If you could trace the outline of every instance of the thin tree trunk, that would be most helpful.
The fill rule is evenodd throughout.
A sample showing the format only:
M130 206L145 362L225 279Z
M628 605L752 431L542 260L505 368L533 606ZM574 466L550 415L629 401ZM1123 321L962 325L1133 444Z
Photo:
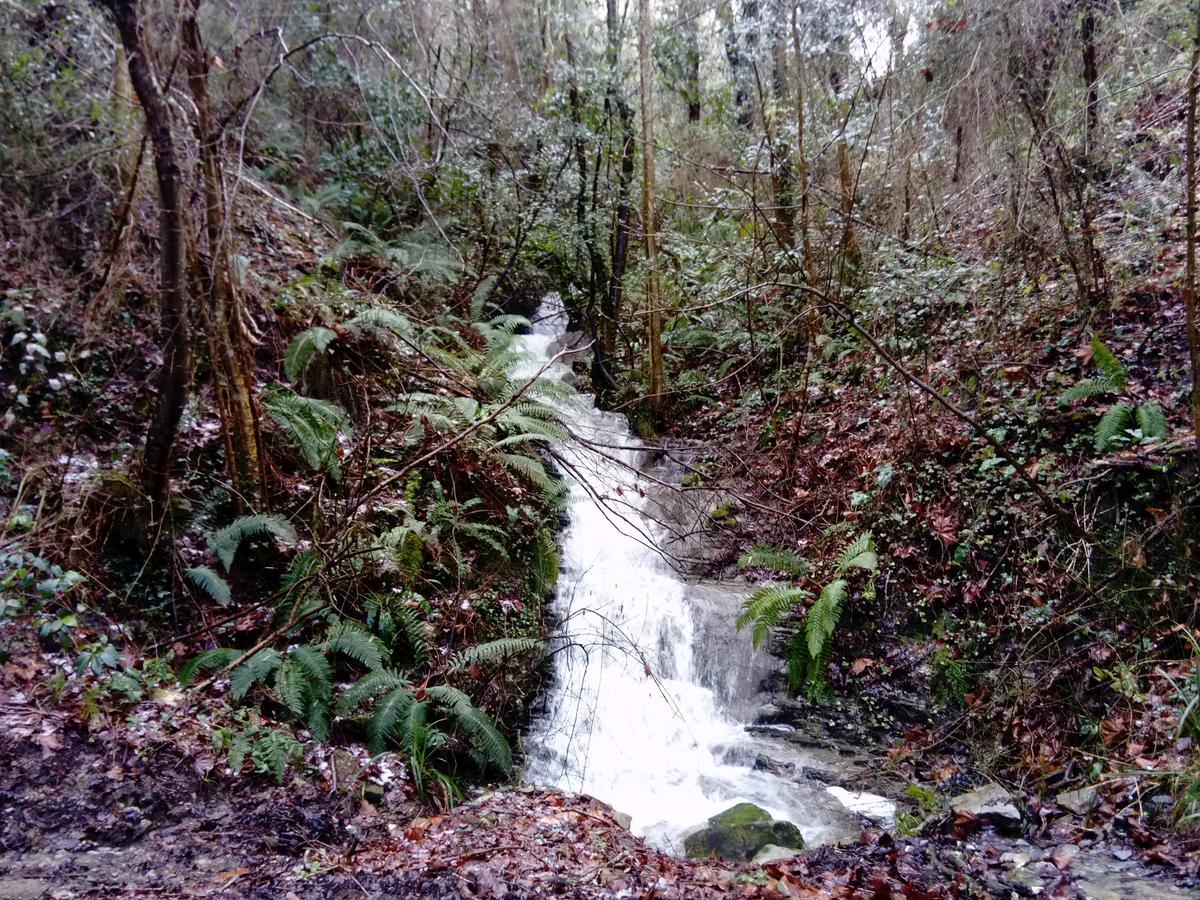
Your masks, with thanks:
M1186 268L1184 292L1188 341L1191 361L1192 377L1191 409L1193 429L1197 443L1196 452L1200 456L1200 326L1197 321L1198 313L1197 254L1196 250L1197 236L1197 108L1200 101L1200 2L1198 2L1191 67L1187 84L1187 104L1185 146L1186 184Z
M657 243L655 209L655 160L651 36L652 23L649 0L639 0L640 23L639 36L639 62L642 114L643 176L642 216L647 264L646 287L650 373L649 393L652 408L656 414L662 409L663 369L661 335L662 323L661 294L657 258Z
M810 231L810 206L809 177L806 156L806 117L805 70L803 50L798 22L798 4L794 3L791 12L791 29L797 69L795 81L795 108L797 131L797 146L796 150L797 170L796 175L800 193L800 233L802 250L804 255L804 271L807 281L812 282L814 275L814 265Z
M190 332L186 280L185 223L179 166L166 103L152 71L143 38L136 0L102 0L104 5L112 14L127 56L130 79L145 116L152 149L160 197L160 261L161 325L164 361L157 375L158 396L145 444L143 486L150 503L152 533L168 510L171 460L179 422L188 393L190 370Z
M775 181L776 227L782 245L791 249L795 243L795 181L790 147L781 129L773 127L776 123L782 121L788 98L788 84L783 0L776 0L777 7L772 26L772 85L774 100L771 116L773 136L771 147L775 158L774 175Z
M250 366L243 340L241 298L235 280L229 234L223 170L220 158L219 136L215 127L208 87L209 60L202 44L195 15L184 19L182 34L188 69L188 82L196 109L195 131L200 150L208 257L203 279L205 291L204 321L211 353L215 387L218 396L222 421L227 437L229 475L240 496L257 491L260 479L260 467L257 412L247 373Z

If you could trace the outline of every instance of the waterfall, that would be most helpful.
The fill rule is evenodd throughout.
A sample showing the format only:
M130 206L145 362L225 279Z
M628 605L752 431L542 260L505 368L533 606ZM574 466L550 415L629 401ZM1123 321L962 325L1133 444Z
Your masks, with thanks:
M727 627L700 627L692 585L673 570L659 549L666 532L651 516L653 486L641 473L646 459L624 416L596 409L587 395L560 410L569 427L585 441L558 448L568 492L565 529L560 538L561 572L553 605L560 622L554 642L554 680L542 712L526 736L527 782L590 794L632 817L632 829L662 849L679 853L685 831L732 804L746 799L799 826L810 843L819 842L833 825L823 806L841 807L825 790L751 768L764 739L747 734L713 687L722 670L743 668L744 654L755 652L745 636L734 633L737 599L728 602ZM562 344L568 323L560 298L552 294L544 299L530 334L518 339L539 370ZM569 369L562 366L546 375L565 377Z

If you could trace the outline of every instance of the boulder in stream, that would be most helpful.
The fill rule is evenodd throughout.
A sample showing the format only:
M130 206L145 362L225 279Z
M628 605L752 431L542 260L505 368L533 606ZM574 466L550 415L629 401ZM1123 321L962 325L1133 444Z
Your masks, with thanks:
M740 803L708 819L707 825L687 836L684 842L685 854L690 858L704 858L714 855L728 860L751 861L759 851L770 845L798 852L804 848L803 838L798 828L790 822L774 819L767 811L752 803Z
M986 784L951 799L950 806L955 815L965 815L991 822L996 828L1014 830L1018 829L1021 823L1021 814L1012 795L998 784Z

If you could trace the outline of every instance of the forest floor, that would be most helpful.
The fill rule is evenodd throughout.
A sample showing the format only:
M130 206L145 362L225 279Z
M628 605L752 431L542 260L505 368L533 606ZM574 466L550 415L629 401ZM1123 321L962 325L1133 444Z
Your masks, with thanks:
M629 832L618 813L592 798L524 787L485 794L445 814L429 816L412 803L402 779L340 747L314 746L294 781L281 787L262 778L233 776L215 762L204 702L164 689L114 717L64 696L57 703L38 690L58 661L55 653L29 648L0 668L0 898L155 896L340 897L898 897L915 898L1032 896L1118 898L1183 897L1190 869L1186 848L1159 841L1148 847L1127 831L1090 823L1061 809L1027 808L1031 822L1025 839L997 832L986 818L948 817L920 837L899 838L867 827L857 845L820 848L790 859L759 865L681 859L655 850Z

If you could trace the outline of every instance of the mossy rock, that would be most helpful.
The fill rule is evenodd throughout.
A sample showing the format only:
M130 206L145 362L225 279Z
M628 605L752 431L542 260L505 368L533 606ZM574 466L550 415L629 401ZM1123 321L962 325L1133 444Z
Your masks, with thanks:
M710 818L707 825L685 838L684 849L688 858L705 858L715 855L726 860L749 861L765 846L772 845L802 850L804 846L803 838L798 828L790 822L773 819L767 811L751 803L740 803Z

